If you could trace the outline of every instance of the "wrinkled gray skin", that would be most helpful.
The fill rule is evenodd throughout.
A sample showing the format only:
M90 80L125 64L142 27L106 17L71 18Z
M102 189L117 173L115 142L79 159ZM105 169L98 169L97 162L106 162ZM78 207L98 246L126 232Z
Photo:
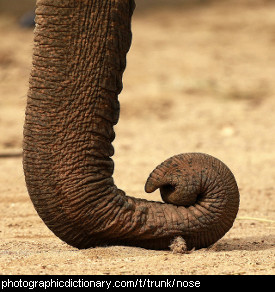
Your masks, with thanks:
M188 249L207 247L222 237L231 227L237 214L239 203L239 192L233 175L223 163L208 155L196 153L183 154L170 158L155 169L148 179L145 188L148 193L160 188L164 203L147 201L126 196L124 192L116 187L112 178L114 163L110 157L115 153L111 144L115 136L113 126L118 122L119 112L118 95L122 88L122 75L126 65L126 55L130 47L131 39L131 18L134 7L134 0L38 0L33 58L33 67L31 72L24 130L24 153L23 162L27 187L32 201L39 215L48 227L61 239L71 245L80 248L86 248L101 245L129 245L155 249L167 249L174 238L180 236L185 240Z

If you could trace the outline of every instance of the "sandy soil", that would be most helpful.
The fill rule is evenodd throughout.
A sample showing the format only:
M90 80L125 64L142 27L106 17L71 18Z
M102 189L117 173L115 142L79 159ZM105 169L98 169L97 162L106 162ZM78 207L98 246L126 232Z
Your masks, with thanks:
M124 80L124 90L120 97L121 105L121 117L116 129L117 136L115 142L116 153L114 157L116 168L114 177L116 184L130 195L159 200L159 193L148 195L144 193L143 185L152 169L162 161L175 154L185 152L205 152L217 157L226 163L234 173L240 189L241 199L239 214L232 229L212 248L195 251L189 254L175 254L169 251L156 251L123 246L101 247L84 250L78 250L63 243L51 233L37 215L29 199L25 185L20 154L28 78L31 65L32 39L32 30L19 28L10 16L0 15L0 211L0 274L164 274L168 275L183 274L275 274L275 203L274 199L275 191L275 85L274 81L275 71L275 5L273 1L242 0L208 1L203 5L166 6L158 8L154 5L148 10L144 5L144 1L140 0L133 21L133 45L128 57L128 64ZM8 154L15 154L15 157L4 157Z

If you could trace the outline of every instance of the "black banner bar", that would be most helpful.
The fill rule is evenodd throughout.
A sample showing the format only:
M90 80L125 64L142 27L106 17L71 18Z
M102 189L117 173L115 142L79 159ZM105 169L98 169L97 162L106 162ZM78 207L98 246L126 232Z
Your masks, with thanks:
M200 288L219 289L223 288L236 289L245 287L246 289L253 288L260 288L262 289L272 284L272 279L274 282L274 276L253 276L239 275L217 276L184 275L180 276L169 276L131 275L127 276L117 275L96 276L76 275L47 275L43 276L31 275L4 275L0 277L0 290L5 291L18 288L31 291L32 290L47 291L52 289L65 288L87 289L102 288L106 290L117 288L125 288L129 289L138 288L180 288L178 289L191 288L196 289Z

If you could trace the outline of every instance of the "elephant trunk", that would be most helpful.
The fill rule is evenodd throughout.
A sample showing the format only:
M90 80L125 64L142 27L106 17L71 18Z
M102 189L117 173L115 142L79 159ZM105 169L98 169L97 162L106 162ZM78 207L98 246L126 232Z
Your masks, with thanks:
M174 157L157 168L148 179L145 191L150 192L159 187L167 204L143 200L129 197L115 186L112 176L115 165L110 157L115 153L111 143L115 137L113 126L118 122L119 112L118 95L122 89L122 77L126 64L126 55L131 45L131 18L134 8L134 0L104 0L100 1L86 0L57 0L53 2L48 0L37 0L35 36L34 40L33 67L31 72L24 129L24 154L23 161L26 183L32 201L39 215L48 227L62 240L75 247L82 248L105 244L125 244L158 249L167 248L174 237L181 236L186 240L188 248L209 246L223 236L232 225L238 210L239 198L238 189L232 174L222 163L209 156L200 154L189 154ZM194 190L191 201L185 198L177 203L178 194L187 190ZM204 167L199 166L199 162L204 163ZM183 179L179 179L181 171ZM179 186L183 180L184 186Z

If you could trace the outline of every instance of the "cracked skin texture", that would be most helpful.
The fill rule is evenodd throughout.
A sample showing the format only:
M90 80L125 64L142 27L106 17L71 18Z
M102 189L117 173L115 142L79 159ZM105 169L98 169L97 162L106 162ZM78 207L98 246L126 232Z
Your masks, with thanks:
M23 160L26 183L32 202L39 215L48 227L62 240L75 247L84 248L101 245L129 245L155 249L167 249L173 239L179 236L185 240L188 249L206 247L220 239L231 227L237 214L239 203L239 192L233 174L223 163L209 155L198 153L181 154L168 159L154 170L147 180L145 190L150 193L159 187L165 203L148 201L127 196L124 192L116 187L113 180L114 163L110 157L115 153L112 145L115 135L113 127L118 122L119 112L118 96L122 89L122 77L126 64L126 55L131 45L131 18L134 8L134 1L123 0L83 1L56 1L38 0L33 58L33 67L31 72L24 130L24 155Z

